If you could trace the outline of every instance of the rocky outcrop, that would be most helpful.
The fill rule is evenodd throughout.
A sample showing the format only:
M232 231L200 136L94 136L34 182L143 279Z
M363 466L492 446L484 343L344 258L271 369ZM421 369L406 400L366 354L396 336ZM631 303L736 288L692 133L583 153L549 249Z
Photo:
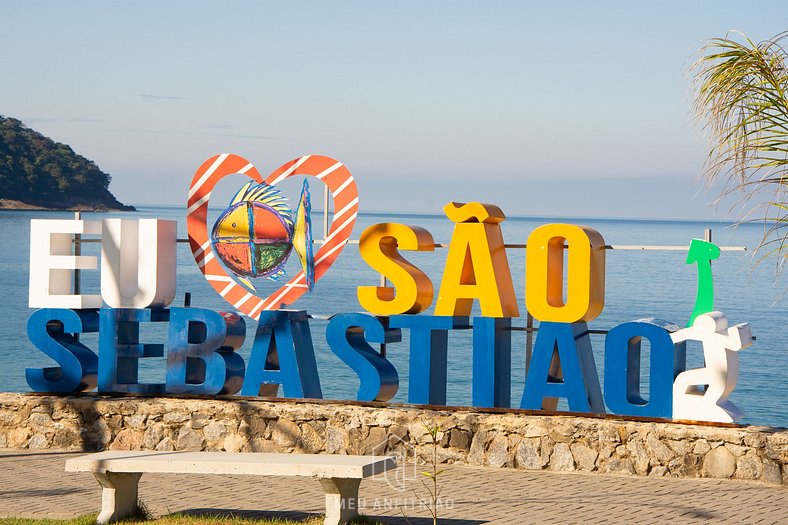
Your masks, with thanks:
M729 478L788 485L788 430L763 427L706 426L661 422L645 422L620 419L508 413L488 413L466 410L431 410L414 407L381 407L335 402L299 402L244 399L219 400L138 397L56 396L0 394L0 448L87 450L194 450L363 454L396 454L406 457L427 458L432 452L428 426L438 426L438 457L441 462L512 468L653 476Z

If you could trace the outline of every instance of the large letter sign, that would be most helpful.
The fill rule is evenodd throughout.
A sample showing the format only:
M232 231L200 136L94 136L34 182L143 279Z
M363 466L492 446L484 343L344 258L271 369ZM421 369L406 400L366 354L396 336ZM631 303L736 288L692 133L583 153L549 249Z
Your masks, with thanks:
M383 315L392 315L405 313L414 314L422 312L431 305L434 293L432 283L426 274L407 261L399 254L398 250L423 251L434 251L434 242L430 233L422 228L393 223L385 223L369 227L362 233L359 243L360 254L368 265L392 282L394 287L359 286L357 292L359 304L368 311Z
M407 328L410 332L410 347L408 395L408 402L418 404L431 404L438 405L446 403L447 370L448 330L468 325L468 319L464 317L422 316L399 315L391 317L391 328Z
M511 399L511 318L497 318L475 317L473 321L472 377L472 405L480 407L510 407Z
M42 392L75 393L94 389L97 385L98 356L77 340L76 335L82 333L97 332L99 328L98 311L91 309L78 310L56 309L42 309L35 312L28 321L28 334L31 341L37 348L57 362L59 366L40 369L27 368L26 379L33 391Z
M367 342L380 343L389 343L401 341L400 330L387 328L378 318L364 314L341 314L332 318L326 330L326 338L332 350L338 357L355 371L359 378L360 384L357 394L357 401L387 401L393 398L399 388L399 378L396 368L384 357L370 346Z
M114 308L144 308L153 307L162 308L168 306L175 296L176 266L175 259L176 222L150 219L133 220L115 219L104 219L102 233L101 282L102 296L107 305Z
M528 238L526 253L526 303L528 311L537 319L544 321L571 323L582 321L588 322L596 318L604 308L605 259L605 243L601 235L593 228L564 224L550 224L535 229ZM567 245L568 273L566 288L566 300L563 299L563 266L565 241Z
M672 387L675 376L685 369L685 346L684 342L674 343L670 333L678 330L678 325L654 319L644 319L618 325L609 332L605 341L605 403L615 413L623 413L640 416L668 418L672 416ZM645 337L650 345L649 382L649 400L644 399L641 393L640 375L641 365L641 342Z
M450 202L444 208L447 217L456 223L450 246L435 312L439 316L470 316L474 300L478 299L482 315L490 317L518 317L519 313L500 227L505 215L497 206L478 203L459 204Z
M97 258L92 256L73 256L72 234L101 234L101 223L96 221L66 220L48 220L32 219L30 226L30 239L29 306L33 308L99 308L103 305L101 295L80 295L71 293L73 270L92 270L97 268Z
M169 321L169 310L161 309L118 309L102 308L100 316L98 387L99 392L119 392L157 394L164 393L164 383L138 383L139 358L164 357L164 343L140 343L139 323L165 322Z
M322 394L307 315L305 311L282 310L262 312L260 316L249 364L242 388L242 395L275 397L281 383L284 396L292 398L322 398Z
M481 408L512 408L513 346L537 332L518 408L555 411L563 398L571 411L644 417L731 422L741 414L728 399L738 380L738 352L753 342L748 323L729 327L724 314L715 311L711 262L722 250L710 242L692 239L685 263L698 265L698 291L687 328L651 318L591 329L587 325L604 311L606 241L594 228L569 224L545 224L534 229L524 244L504 244L502 225L506 214L495 204L449 202L443 209L453 231L449 244L437 243L425 228L391 222L368 225L359 238L359 256L383 282L351 285L362 312L336 311L336 304L346 304L347 283L333 284L334 295L320 300L320 315L282 308L314 289L348 243L359 211L356 182L344 164L324 155L303 155L279 167L265 179L249 161L235 154L220 154L206 160L191 180L186 214L189 245L198 268L215 292L233 308L221 312L191 307L169 307L176 294L177 222L154 219L31 220L29 305L36 309L27 322L28 339L55 365L26 369L26 380L33 391L72 394L95 389L100 393L273 397L322 399L318 364L338 360L358 377L357 402L406 401L411 404L445 406L457 395L456 384L467 387L462 403ZM247 178L209 228L208 205L218 182L234 174ZM313 240L310 182L326 186L324 240ZM525 258L525 288L517 299L507 255ZM446 248L442 275L431 276L411 261L435 260L435 248ZM703 348L704 367L687 370L687 341L699 341ZM300 194L292 206L279 183L300 175ZM81 235L101 244L100 259L77 250ZM241 314L256 323L249 361L242 359L247 324ZM100 296L96 292L96 278L87 278L77 288L74 271L100 269ZM604 341L604 397L592 347L592 337L600 352ZM330 353L316 354L311 330L318 326ZM147 379L153 368L166 360L166 372ZM407 383L407 401L398 396L401 375ZM365 274L343 267L345 279ZM344 375L325 372L336 383Z
M689 370L678 375L673 386L673 418L678 419L730 422L741 417L740 410L726 399L736 386L739 363L738 352L752 344L752 337L749 324L745 323L729 327L726 317L720 311L697 316L692 327L683 329L672 334L673 342L678 343L692 340L702 342L705 367Z
M198 394L204 395L235 394L242 388L245 365L242 357L234 352L244 343L246 326L243 318L234 313L218 313L211 310L192 308L172 308L170 312L169 341L167 357L166 392L171 393Z
M530 368L526 378L526 383L521 403L521 408L535 410L544 409L555 410L557 398L566 398L570 411L605 413L605 409L588 333L588 329L585 323L563 323L541 322Z

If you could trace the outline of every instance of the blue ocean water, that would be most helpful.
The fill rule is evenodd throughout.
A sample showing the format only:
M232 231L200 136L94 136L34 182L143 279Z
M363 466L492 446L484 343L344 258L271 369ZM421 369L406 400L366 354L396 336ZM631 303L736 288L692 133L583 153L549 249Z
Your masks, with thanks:
M748 252L724 252L713 265L715 284L715 307L725 312L731 323L750 322L757 342L741 352L739 382L730 398L745 413L744 423L774 426L788 426L784 404L788 374L788 284L774 287L775 269L771 260L756 266L752 252L764 228L756 224L734 227L727 223L671 221L568 218L510 217L502 224L506 243L524 243L532 229L550 222L567 222L595 227L611 245L688 245L691 238L702 238L706 227L713 228L713 242L723 246L747 246ZM621 323L643 317L659 317L684 326L693 308L696 290L696 266L685 264L686 251L608 251L606 262L606 306L601 315L588 325L593 329L609 329ZM0 391L29 392L24 376L26 368L52 366L52 362L26 340L26 322L32 311L28 306L29 219L73 219L73 213L13 211L0 211L0 273L3 277L3 298L0 308ZM379 276L360 259L357 246L350 244L311 295L304 296L293 306L321 316L361 310L356 298L356 286L377 284ZM332 354L325 342L325 320L312 319L311 327L324 397L334 399L354 399L358 383L355 374ZM471 398L470 367L471 337L469 331L453 331L449 339L448 404L469 406ZM181 243L177 252L178 292L174 305L182 304L185 291L192 293L192 306L225 311L229 307L200 275L186 243ZM399 222L427 228L438 243L450 241L453 224L442 215L364 213L359 216L353 235L355 239L366 226L381 222ZM137 213L84 213L87 220L111 217L177 219L179 238L186 238L185 213L183 207L140 207ZM525 379L525 333L513 332L512 404L518 407ZM395 364L400 376L400 389L394 401L407 401L408 341L406 332L401 343L388 344L387 357ZM408 254L407 258L427 273L438 289L447 251L439 248L433 253ZM522 316L524 312L525 252L521 249L508 249L507 253ZM141 359L140 382L164 382L165 358ZM152 325L141 328L141 341L166 343L165 329ZM82 275L82 293L100 293L98 271L85 271ZM603 381L604 335L591 335L597 368ZM702 366L701 348L689 345L688 365ZM247 341L239 352L248 360L255 323L247 321ZM81 340L91 348L97 348L97 335L85 334ZM82 253L99 255L98 244L87 245ZM271 282L261 291L268 294L280 286ZM313 218L315 230L320 230L319 212ZM515 325L524 327L525 319L517 319ZM291 275L298 268L288 266ZM643 359L647 363L647 346Z

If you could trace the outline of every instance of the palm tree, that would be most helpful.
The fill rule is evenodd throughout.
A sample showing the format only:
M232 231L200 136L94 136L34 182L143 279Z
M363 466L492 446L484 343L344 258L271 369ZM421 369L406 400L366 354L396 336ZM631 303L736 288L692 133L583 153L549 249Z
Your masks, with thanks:
M757 44L742 34L744 44L728 38L709 39L701 49L700 58L691 66L695 84L694 111L708 133L710 150L704 169L704 176L709 185L720 181L723 187L716 201L740 191L743 204L750 209L741 222L760 221L764 223L764 233L758 249L764 251L764 257L776 256L778 274L788 261L788 72L788 52L779 44L788 34L784 32L771 39Z

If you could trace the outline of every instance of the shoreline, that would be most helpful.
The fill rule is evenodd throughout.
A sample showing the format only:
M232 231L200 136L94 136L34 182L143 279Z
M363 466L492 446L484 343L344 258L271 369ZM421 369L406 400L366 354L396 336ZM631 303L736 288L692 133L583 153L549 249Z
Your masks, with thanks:
M116 207L103 204L78 204L66 207L50 207L36 204L32 204L20 201L8 199L0 199L0 211L4 210L9 211L95 211L137 211L134 206L126 206Z

